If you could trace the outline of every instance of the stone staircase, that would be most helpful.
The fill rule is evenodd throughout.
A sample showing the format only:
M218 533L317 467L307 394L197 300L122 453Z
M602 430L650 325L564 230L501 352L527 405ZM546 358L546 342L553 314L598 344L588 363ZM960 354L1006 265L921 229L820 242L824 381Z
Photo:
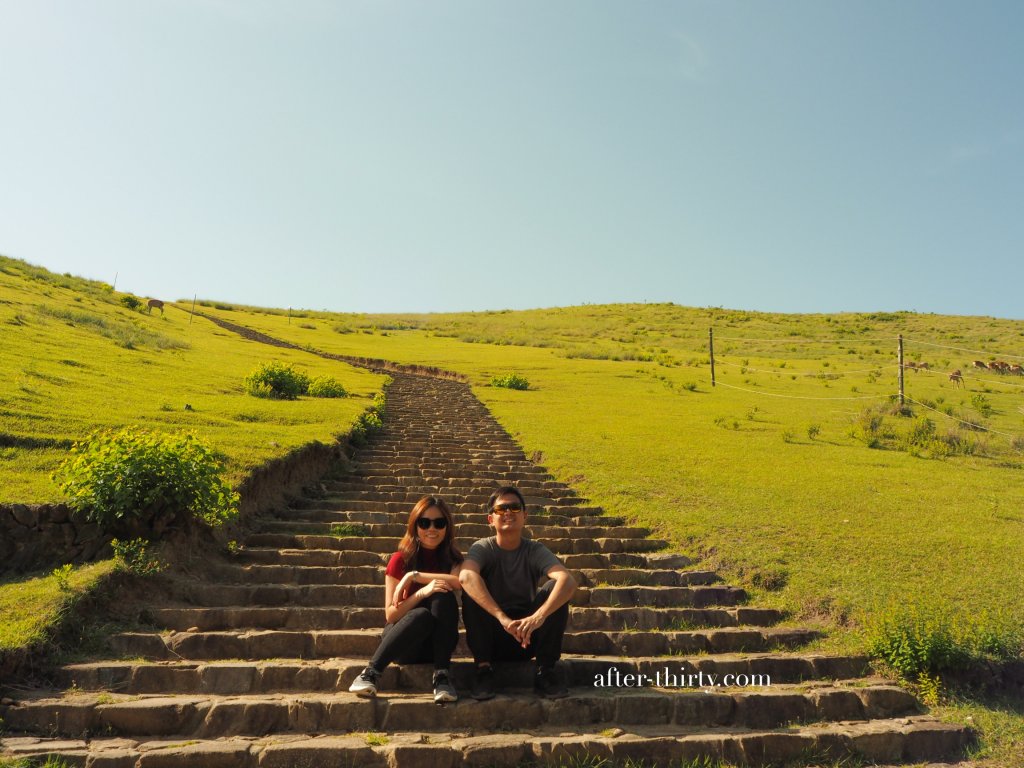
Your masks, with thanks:
M206 565L207 581L171 575L168 590L147 613L154 631L121 633L111 638L111 658L62 668L62 689L6 692L0 755L39 759L58 754L68 765L100 768L186 766L515 766L605 759L666 765L707 758L750 765L855 757L866 762L956 760L971 738L969 731L928 718L911 694L870 675L865 657L801 653L799 647L818 636L813 630L778 627L780 613L746 605L746 594L680 555L663 553L666 543L594 506L529 461L462 382L395 373L384 427L355 458L353 471L259 523L238 554ZM539 700L532 692L531 664L498 665L496 678L503 689L493 701L477 702L467 696L473 667L462 637L451 669L461 700L444 706L432 703L429 665L390 666L376 700L359 699L346 690L372 654L383 625L383 563L396 546L412 504L427 492L446 498L457 518L460 548L489 533L482 506L494 486L515 483L527 497L529 533L556 552L578 580L561 664L571 688L565 700ZM715 685L729 674L736 686ZM770 686L757 686L757 677L770 677Z

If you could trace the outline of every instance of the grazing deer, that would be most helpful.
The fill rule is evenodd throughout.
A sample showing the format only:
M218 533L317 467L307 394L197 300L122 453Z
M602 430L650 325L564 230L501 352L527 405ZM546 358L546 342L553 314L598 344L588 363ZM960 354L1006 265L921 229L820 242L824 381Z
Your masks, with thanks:
M1009 372L1016 375L1024 375L1024 367L1018 364L1015 364L1010 367Z
M162 315L164 312L164 302L160 300L156 299L149 299L147 303L149 313L151 314L153 308L157 308L160 309Z
M954 384L954 387L960 386L964 386L963 377L960 370L958 369L949 374L949 381Z
M988 370L988 365L984 362L976 359L973 363L973 367L979 369Z
M912 361L904 362L904 368L910 370L917 371L918 367L916 363Z
M917 365L917 369L920 370L930 370L930 366L929 363L925 362L919 362Z

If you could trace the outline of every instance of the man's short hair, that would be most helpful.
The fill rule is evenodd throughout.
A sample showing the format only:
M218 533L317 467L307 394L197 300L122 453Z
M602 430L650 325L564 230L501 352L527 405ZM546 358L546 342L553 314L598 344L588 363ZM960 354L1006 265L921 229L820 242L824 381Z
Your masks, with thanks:
M491 514L497 499L504 495L515 495L519 500L524 512L526 511L526 503L524 498L520 491L515 486L503 486L495 490L491 495L486 505L486 514Z

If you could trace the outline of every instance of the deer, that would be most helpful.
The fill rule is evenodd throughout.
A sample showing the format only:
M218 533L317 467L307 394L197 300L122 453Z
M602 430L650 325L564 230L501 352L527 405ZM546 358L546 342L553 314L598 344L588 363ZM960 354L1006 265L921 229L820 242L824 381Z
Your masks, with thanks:
M147 303L148 310L151 315L151 313L153 308L158 308L163 316L164 312L164 302L160 300L156 299L149 299Z
M988 370L988 365L984 361L976 360L973 363L973 367L977 369Z
M961 372L958 368L949 374L949 381L956 387L960 386L964 386L963 377Z

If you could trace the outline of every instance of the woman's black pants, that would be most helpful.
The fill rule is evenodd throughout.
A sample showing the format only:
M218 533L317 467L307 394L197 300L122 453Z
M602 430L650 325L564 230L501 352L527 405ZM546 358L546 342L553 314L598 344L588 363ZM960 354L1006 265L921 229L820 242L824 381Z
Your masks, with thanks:
M453 592L436 592L409 611L396 623L386 625L381 636L381 641L370 663L375 670L382 672L392 662L407 664L433 662L434 669L447 669L458 640L458 605Z

